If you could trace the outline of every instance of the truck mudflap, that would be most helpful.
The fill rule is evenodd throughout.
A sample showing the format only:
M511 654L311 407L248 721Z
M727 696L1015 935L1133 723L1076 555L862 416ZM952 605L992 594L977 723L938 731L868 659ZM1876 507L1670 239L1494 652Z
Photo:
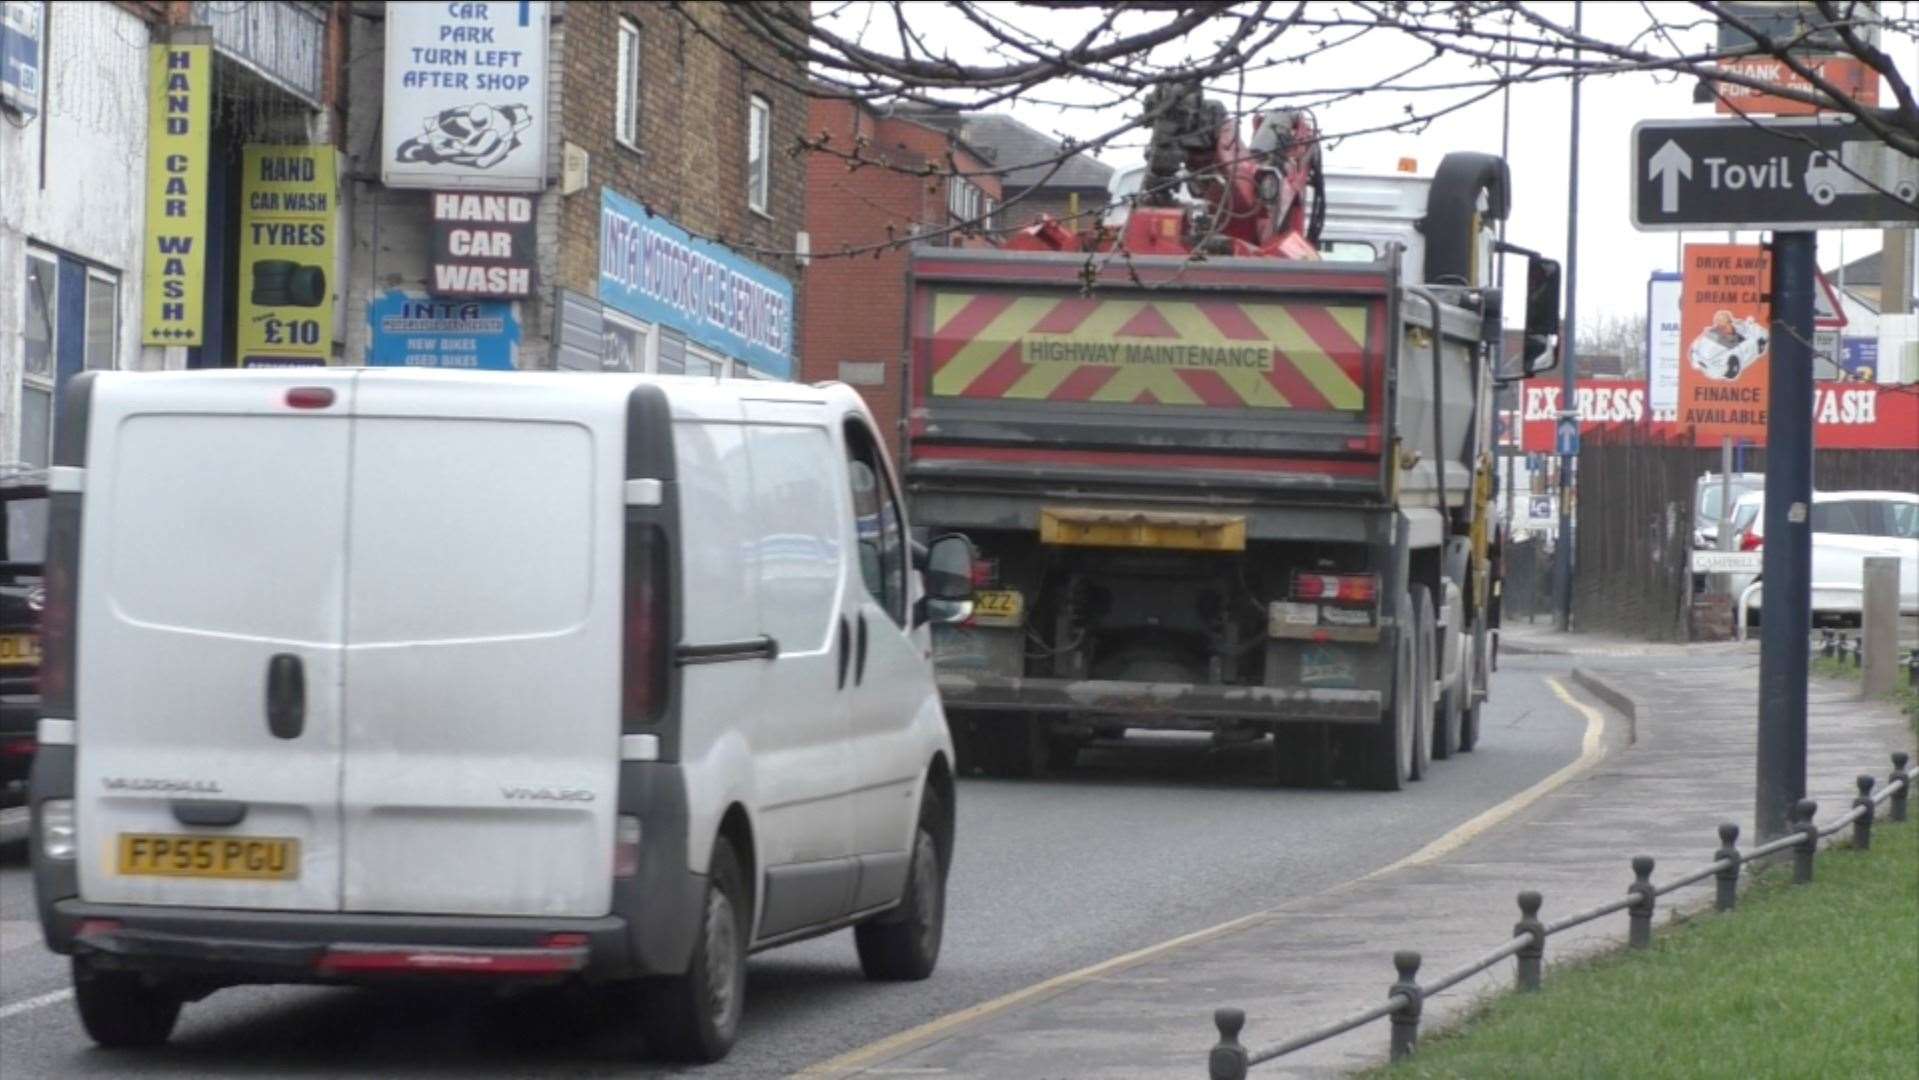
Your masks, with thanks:
M1378 723L1384 706L1384 696L1377 690L1166 683L1022 677L944 671L938 675L938 685L948 710L1075 712L1135 717L1167 717L1278 722Z

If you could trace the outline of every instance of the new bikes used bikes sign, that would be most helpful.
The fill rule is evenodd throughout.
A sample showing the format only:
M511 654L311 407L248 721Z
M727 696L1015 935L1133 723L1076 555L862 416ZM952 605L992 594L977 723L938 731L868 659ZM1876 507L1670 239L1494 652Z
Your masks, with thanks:
M548 3L519 0L515 2L404 3L386 5L385 72L382 135L382 180L387 187L539 192L546 181Z

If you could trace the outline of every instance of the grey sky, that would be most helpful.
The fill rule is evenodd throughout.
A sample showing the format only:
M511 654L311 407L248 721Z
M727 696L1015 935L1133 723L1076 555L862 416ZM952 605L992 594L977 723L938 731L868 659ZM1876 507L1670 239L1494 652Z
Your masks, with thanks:
M1582 93L1579 308L1582 324L1589 318L1628 316L1644 309L1647 275L1676 266L1675 233L1637 233L1629 223L1629 132L1639 119L1711 118L1713 106L1692 104L1692 80L1626 75L1586 79ZM1570 90L1565 79L1511 90L1511 143L1508 153L1515 186L1509 240L1559 256L1565 252ZM1413 157L1428 175L1447 151L1460 150L1500 151L1502 101L1496 96L1434 121L1423 131L1353 135L1328 148L1332 171L1391 170L1401 157ZM1246 90L1257 93L1303 92L1374 83L1423 59L1431 49L1398 35L1373 32L1360 41L1321 51L1301 63L1247 77ZM1420 93L1372 92L1315 111L1322 133L1333 136L1391 124L1403 117L1408 104L1427 112L1480 91L1438 90ZM1699 19L1698 9L1683 3L1587 3L1584 16L1586 33L1622 42L1649 26L1649 10L1663 22L1686 25ZM1042 131L1088 138L1124 121L1128 109L1069 110L1039 102L1030 97L1000 107ZM910 6L912 29L949 47L956 60L986 62L985 40L956 13L932 3ZM1061 42L1084 24L1077 14L1004 5L1004 17ZM1446 58L1404 81L1426 85L1485 77L1462 59ZM1108 99L1110 92L1060 81L1045 88L1048 97L1088 105ZM1919 66L1919 50L1910 38L1889 37L1883 44L1910 80ZM1880 233L1855 231L1844 237L1844 252L1850 260L1878 249ZM1117 143L1098 155L1107 163L1125 167L1138 161L1137 138ZM875 47L899 47L890 16L866 25ZM1820 264L1828 268L1839 263L1840 233L1820 236ZM832 24L843 33L855 31L865 16L857 3L843 10ZM1571 3L1531 5L1544 15L1570 25ZM1703 26L1680 35L1684 44L1706 44L1710 30ZM1687 234L1689 241L1723 241L1726 234ZM819 4L822 14L840 5Z

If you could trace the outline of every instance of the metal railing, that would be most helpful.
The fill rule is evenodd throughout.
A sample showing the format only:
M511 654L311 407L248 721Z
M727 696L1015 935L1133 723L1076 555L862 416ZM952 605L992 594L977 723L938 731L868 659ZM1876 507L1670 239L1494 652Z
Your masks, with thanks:
M1815 655L1850 663L1854 668L1862 668L1865 654L1865 636L1862 630L1856 638L1847 633L1828 629L1820 631L1820 640L1813 648ZM1906 669L1908 686L1919 690L1919 647L1907 650L1896 659L1895 668L1902 667Z
M1519 918L1508 941L1454 970L1422 984L1417 978L1422 954L1411 950L1395 952L1392 959L1397 975L1382 1003L1267 1047L1249 1048L1239 1041L1247 1016L1238 1008L1218 1008L1212 1017L1219 1036L1207 1059L1210 1080L1245 1080L1249 1069L1380 1020L1390 1019L1389 1053L1392 1061L1407 1059L1416 1049L1424 1000L1512 958L1516 961L1515 986L1520 993L1540 990L1546 942L1552 936L1623 911L1628 914L1628 944L1637 950L1650 947L1658 898L1711 879L1716 883L1714 909L1726 913L1736 908L1741 870L1748 862L1792 851L1794 884L1811 883L1819 841L1850 828L1855 849L1868 850L1878 805L1890 802L1889 821L1908 820L1908 792L1919 775L1919 767L1908 768L1908 753L1892 753L1893 770L1882 786L1871 775L1859 775L1850 810L1822 826L1814 822L1818 804L1806 798L1795 804L1790 829L1781 837L1743 852L1736 847L1740 827L1730 822L1717 826L1720 845L1712 862L1662 884L1652 882L1655 860L1643 854L1630 860L1634 878L1623 897L1545 924L1539 920L1542 894L1529 890L1518 893Z

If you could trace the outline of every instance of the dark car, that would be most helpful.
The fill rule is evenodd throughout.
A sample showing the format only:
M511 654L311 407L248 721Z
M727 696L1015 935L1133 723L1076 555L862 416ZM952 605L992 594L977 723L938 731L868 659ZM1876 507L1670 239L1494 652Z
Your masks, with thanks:
M36 745L35 732L38 708L37 681L40 652L38 623L45 596L41 580L47 505L44 473L0 472L0 810L25 804L26 782Z

